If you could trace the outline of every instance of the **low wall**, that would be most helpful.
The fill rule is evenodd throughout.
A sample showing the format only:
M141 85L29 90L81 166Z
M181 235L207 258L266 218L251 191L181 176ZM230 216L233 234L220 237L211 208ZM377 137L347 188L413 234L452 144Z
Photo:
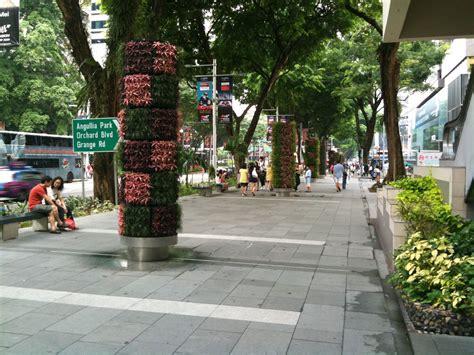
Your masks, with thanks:
M466 190L466 169L463 167L424 167L414 166L414 176L427 176L431 174L438 182L438 184L443 194L444 202L451 205L453 214L455 214L465 218L467 217L468 206L465 202Z
M402 221L397 212L396 207L396 196L401 190L388 186L377 190L377 216L375 226L377 235L380 241L385 254L388 266L390 271L393 271L394 265L393 261L394 257L394 251L406 240L406 223Z

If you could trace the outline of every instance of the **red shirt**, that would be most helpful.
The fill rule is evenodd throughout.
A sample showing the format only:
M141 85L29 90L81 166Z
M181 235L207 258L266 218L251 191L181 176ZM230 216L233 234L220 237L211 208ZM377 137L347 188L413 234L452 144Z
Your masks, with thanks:
M40 184L38 184L31 190L29 196L28 201L29 209L32 210L36 205L41 204L43 199L46 194L47 196L47 191L46 187Z

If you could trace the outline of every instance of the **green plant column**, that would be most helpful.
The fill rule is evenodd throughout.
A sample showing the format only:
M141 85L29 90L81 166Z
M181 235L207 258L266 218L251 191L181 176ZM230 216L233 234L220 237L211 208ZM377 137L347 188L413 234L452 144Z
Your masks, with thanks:
M296 126L294 122L288 123L282 122L278 122L273 125L272 142L272 161L273 179L272 183L275 188L293 188L295 181L295 162L296 140Z
M309 138L305 143L305 153L304 157L306 165L311 169L313 178L317 178L319 175L319 170L320 148L320 143L318 138Z
M180 209L178 203L177 143L178 121L177 109L178 99L178 79L176 75L176 63L177 57L176 48L170 44L148 41L128 42L125 47L125 61L122 94L123 109L118 114L121 139L118 151L120 177L119 200L119 234L128 237L151 238L168 237L176 235L180 224Z

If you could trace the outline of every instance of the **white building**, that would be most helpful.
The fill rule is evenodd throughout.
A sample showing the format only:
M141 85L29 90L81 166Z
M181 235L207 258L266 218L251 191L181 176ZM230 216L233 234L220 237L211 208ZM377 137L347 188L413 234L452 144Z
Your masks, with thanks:
M105 61L107 54L107 46L105 42L107 35L107 25L108 15L101 12L100 6L100 2L96 1L91 1L91 4L84 9L87 14L89 18L88 25L87 29L89 34L92 53L96 61L103 65Z

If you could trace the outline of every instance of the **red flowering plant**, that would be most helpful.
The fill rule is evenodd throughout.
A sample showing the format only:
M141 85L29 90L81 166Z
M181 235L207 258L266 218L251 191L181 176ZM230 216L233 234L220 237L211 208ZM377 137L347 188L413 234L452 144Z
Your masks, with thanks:
M149 169L150 161L151 149L152 145L151 142L145 141L126 141L124 149L124 169L132 171L146 171Z
M153 47L156 53L154 59L153 64L153 68L154 72L158 74L162 73L171 74L176 74L177 51L175 46L166 43L154 42Z
M153 42L145 41L141 41L139 42L128 42L125 46L125 59L124 72L127 74L148 73L152 73L154 69L154 61L153 56L154 50L154 46Z
M156 236L167 236L175 234L179 226L180 214L179 208L177 204L166 206L160 206L153 209L152 224L152 234Z
M125 173L125 183L124 196L125 202L130 204L137 205L146 205L150 202L151 198L151 194L150 190L151 186L151 178L150 174L142 173Z
M128 75L123 78L123 83L122 100L123 104L127 106L138 107L150 106L152 104L151 85L151 78L149 75L141 74L137 74L133 75Z
M178 128L178 118L176 110L152 109L153 121L153 133L158 140L171 141L176 141L177 137Z
M277 122L273 125L272 132L272 147L273 145L272 156L273 182L274 188L293 188L295 180L295 171L294 152L296 148L295 144L296 140L296 129L294 123Z
M152 141L152 151L150 159L152 169L157 172L166 171L177 170L177 146L176 142L170 141Z

